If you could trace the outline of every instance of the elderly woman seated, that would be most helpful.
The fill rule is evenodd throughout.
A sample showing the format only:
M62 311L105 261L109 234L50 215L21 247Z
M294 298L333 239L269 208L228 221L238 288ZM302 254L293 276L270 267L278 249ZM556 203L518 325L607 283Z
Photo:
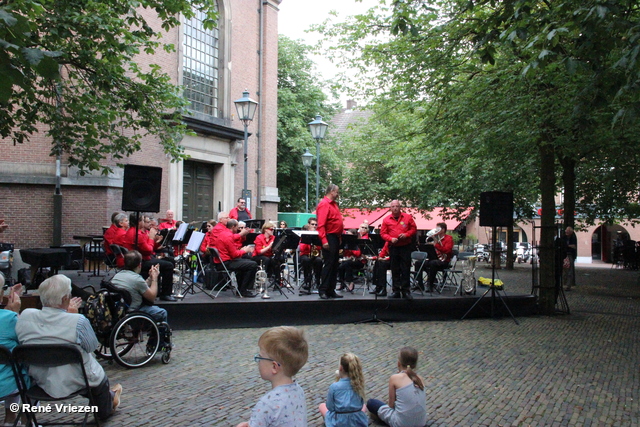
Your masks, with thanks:
M119 404L122 387L119 383L110 389L108 377L92 353L98 348L98 341L88 319L77 312L82 299L71 296L71 280L60 273L43 281L38 289L43 309L25 309L18 319L15 328L20 344L77 344L81 349L92 395L98 407L98 417L103 420L111 416ZM64 397L84 387L84 381L73 366L66 365L57 367L32 367L29 371L30 376L46 393L53 397Z

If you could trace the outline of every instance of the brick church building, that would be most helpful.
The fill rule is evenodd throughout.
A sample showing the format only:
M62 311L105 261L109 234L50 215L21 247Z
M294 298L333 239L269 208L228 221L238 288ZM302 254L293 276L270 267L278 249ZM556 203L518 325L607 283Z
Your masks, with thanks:
M174 84L183 86L185 95L190 102L190 109L183 119L196 136L185 136L181 142L190 159L172 164L155 139L144 140L141 150L121 163L158 167L162 169L159 219L168 208L174 210L176 219L192 222L215 218L218 211L231 209L242 192L244 176L243 144L244 130L242 122L238 120L234 101L242 97L245 90L259 103L255 116L248 129L248 188L251 192L250 206L255 218L277 219L278 191L276 181L277 74L278 46L278 10L281 0L217 0L219 20L216 30L205 30L199 17L191 19L163 35L163 41L178 47L173 54L160 50L152 57L141 57L139 65L159 64ZM8 140L0 140L0 215L11 227L0 236L0 241L14 243L17 248L47 247L53 243L54 227L61 229L61 244L74 243L73 235L100 234L103 226L109 226L112 212L121 210L123 187L123 168L115 168L113 175L103 176L98 174L81 176L62 159L60 168L62 209L61 220L54 220L54 194L57 172L55 157L51 157L51 142L42 131L23 144L15 146ZM152 25L158 21L144 12Z

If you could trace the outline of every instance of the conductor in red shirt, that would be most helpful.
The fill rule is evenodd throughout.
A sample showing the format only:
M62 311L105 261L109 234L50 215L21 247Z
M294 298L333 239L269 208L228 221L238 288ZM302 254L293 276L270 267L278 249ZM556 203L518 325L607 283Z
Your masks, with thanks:
M417 232L417 227L413 218L410 214L402 212L400 204L398 200L393 200L390 205L391 214L383 220L380 234L383 240L389 243L390 268L392 273L392 286L393 292L388 298L400 298L413 299L410 289L410 276L412 244L413 238Z
M337 281L337 272L339 264L339 250L341 245L343 230L343 218L338 205L337 200L339 196L339 187L334 184L329 184L325 193L325 197L321 200L316 209L317 223L317 229L322 245L322 253L324 262L321 275L321 281L318 291L320 299L339 298L343 297L337 294L335 290Z

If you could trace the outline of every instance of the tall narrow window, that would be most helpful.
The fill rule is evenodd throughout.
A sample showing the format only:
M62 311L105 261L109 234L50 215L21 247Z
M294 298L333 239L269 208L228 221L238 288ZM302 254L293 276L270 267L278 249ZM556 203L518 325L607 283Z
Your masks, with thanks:
M184 27L183 65L183 86L186 99L190 101L189 112L193 117L203 120L209 121L220 116L219 105L219 33L217 28L209 30L203 27L204 14L198 11L193 18L186 20Z

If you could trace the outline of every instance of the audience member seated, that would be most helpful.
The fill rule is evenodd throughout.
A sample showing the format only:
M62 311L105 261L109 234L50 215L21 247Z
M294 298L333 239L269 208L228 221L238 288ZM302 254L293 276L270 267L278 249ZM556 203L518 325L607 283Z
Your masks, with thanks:
M111 283L117 288L127 290L131 296L131 301L130 310L138 310L147 313L159 322L167 322L167 314L166 310L155 305L154 302L158 292L158 284L159 268L157 264L152 266L149 271L149 276L146 280L139 274L141 270L142 256L139 252L134 250L127 253L124 257L124 270L120 271L111 279Z
M287 221L281 220L283 221L279 221L278 227L281 229L285 229L289 227L288 226L286 222Z
M237 229L237 221L228 218L227 212L221 212L218 217L219 223L213 228L218 228L214 233L213 246L219 251L220 259L214 259L215 264L222 261L227 269L236 273L238 285L238 290L243 297L254 297L257 295L251 291L255 282L255 277L258 267L255 261L248 259L244 259L243 254L252 252L253 246L247 246L237 249L233 235ZM224 229L217 227L224 222L226 225Z
M0 345L12 350L19 344L15 329L16 324L21 305L20 294L22 291L22 285L18 284L9 289L7 304L0 312ZM16 417L16 412L10 410L12 404L20 404L20 398L17 385L10 365L0 365L0 400L4 401L5 412L4 425L7 426L14 424ZM4 276L0 272L0 288L4 287L5 281ZM28 374L24 377L28 382ZM2 294L0 294L0 302L2 299Z
M95 358L93 353L98 347L98 342L89 320L77 312L81 299L71 297L71 280L66 276L59 274L46 279L38 288L41 302L43 306L42 310L34 309L25 309L19 317L16 326L16 332L20 344L77 344L81 349L92 395L96 404L99 418L104 420L110 417L119 405L122 387L119 383L110 388L108 379L102 367ZM52 397L64 397L84 387L84 380L74 366L67 365L58 367L31 367L29 374L36 384Z
M323 263L321 256L322 251L322 247L304 243L299 243L299 260L302 267L304 278L303 288L309 290L311 289L312 280L315 276L315 283L317 289L320 284L320 280ZM314 220L309 222L303 226L303 230L308 231L316 231L317 221Z
M385 241L385 244L379 253L373 268L373 276L372 281L375 286L374 290L369 293L376 294L381 297L387 296L387 272L390 268L389 247L389 243Z
M154 252L155 242L155 237L157 234L157 229L153 228L147 231L145 224L145 217L141 217L138 223L137 246L136 245L136 236L135 227L131 226L127 231L116 243L130 250L138 250L141 254L143 260L141 274L143 278L149 277L149 271L152 265L159 264L161 280L160 299L164 301L177 301L172 295L173 287L173 279L174 263L166 259L157 259ZM137 214L133 213L130 216L130 223L135 223Z
M230 219L235 219L239 221L246 221L252 219L252 216L250 212L246 207L246 201L242 198L237 199L237 204L234 208L229 211L228 215Z
M354 272L363 269L367 260L361 257L361 251L357 249L350 250L346 248L343 252L343 257L338 268L338 280L340 284L339 288L349 290L347 291L352 292L354 288Z
M263 224L261 230L261 234L258 235L255 240L255 249L253 253L253 259L258 265L262 264L269 277L273 277L275 273L276 262L273 258L273 253L272 248L275 241L275 237L274 233L275 229L275 225L268 221Z

